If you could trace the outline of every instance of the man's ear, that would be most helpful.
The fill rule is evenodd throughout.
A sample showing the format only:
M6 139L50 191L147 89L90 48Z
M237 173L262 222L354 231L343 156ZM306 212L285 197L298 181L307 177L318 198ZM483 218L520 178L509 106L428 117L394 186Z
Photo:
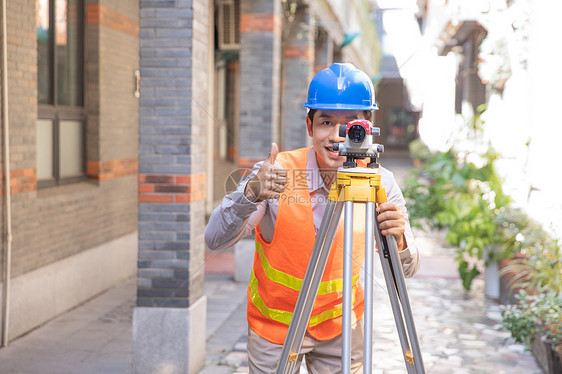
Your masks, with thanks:
M311 119L307 115L306 120L306 121L308 133L309 136L312 137L313 131L312 127L313 127Z

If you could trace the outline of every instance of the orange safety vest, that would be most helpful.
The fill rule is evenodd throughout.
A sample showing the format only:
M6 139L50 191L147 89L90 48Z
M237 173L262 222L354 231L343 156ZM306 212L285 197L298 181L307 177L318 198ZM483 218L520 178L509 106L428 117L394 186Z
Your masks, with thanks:
M279 199L273 239L269 244L262 238L260 225L256 229L256 248L252 273L248 289L248 304L247 313L249 326L260 336L269 341L278 344L283 344L313 248L315 240L315 229L310 195L305 175L309 148L304 148L279 154L276 160L281 167L288 170L288 185ZM327 340L342 334L343 260L343 220L341 220L327 262L321 281L307 330L316 340ZM354 204L353 262L352 295L352 324L362 317L364 306L363 290L359 282L360 270L364 260L365 242L365 204Z

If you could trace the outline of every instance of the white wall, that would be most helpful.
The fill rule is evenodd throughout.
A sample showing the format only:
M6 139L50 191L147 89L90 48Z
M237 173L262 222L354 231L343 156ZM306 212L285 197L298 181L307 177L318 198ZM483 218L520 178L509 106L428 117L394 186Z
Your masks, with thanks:
M13 278L11 283L10 302L9 341L16 338L43 324L53 318L65 312L131 277L136 274L137 266L138 233L134 232L114 240Z
M528 204L528 208L535 216L540 217L544 222L552 221L558 232L562 237L562 167L559 160L562 147L562 121L560 109L562 105L562 53L560 47L562 43L562 32L560 28L560 14L562 14L562 3L558 0L533 1L533 11L531 17L531 32L529 70L531 84L530 95L530 116L531 140L529 154L528 179L538 191L532 192Z
M559 153L562 148L562 121L560 108L562 104L562 52L559 46L562 42L559 16L562 12L562 2L555 0L532 1L530 25L529 55L527 71L514 65L512 77L507 81L502 95L490 92L488 107L484 116L486 136L504 157L496 164L505 181L505 190L524 209L548 228L554 228L558 236L562 236L562 167L559 163ZM423 116L420 120L420 136L434 150L448 150L447 142L459 126L469 118L461 119L454 116L454 81L456 69L455 56L439 57L433 49L426 63L419 68L418 74L425 76ZM451 9L445 9L442 0L430 1L430 11L425 38L436 43L439 30L443 27L445 19L451 16Z

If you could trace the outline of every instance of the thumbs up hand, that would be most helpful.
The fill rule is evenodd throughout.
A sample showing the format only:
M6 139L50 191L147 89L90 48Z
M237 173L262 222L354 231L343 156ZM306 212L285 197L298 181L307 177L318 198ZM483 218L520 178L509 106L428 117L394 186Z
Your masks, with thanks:
M272 165L274 165L276 158L278 154L279 153L277 144L276 143L272 143L270 152L267 157L266 160L266 162L268 162Z
M274 167L276 158L279 152L277 144L272 143L270 152L257 174L246 184L244 194L249 201L258 202L269 199L279 199L280 194L285 190L285 186L287 182L287 170Z

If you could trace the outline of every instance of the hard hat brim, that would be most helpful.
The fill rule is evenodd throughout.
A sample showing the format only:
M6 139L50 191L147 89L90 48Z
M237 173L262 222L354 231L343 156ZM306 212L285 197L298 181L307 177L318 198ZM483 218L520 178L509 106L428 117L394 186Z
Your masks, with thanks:
M307 103L303 106L310 109L314 109L337 110L377 110L378 108L377 104L369 105L361 105L339 104L325 104L327 103L319 104L309 104Z

